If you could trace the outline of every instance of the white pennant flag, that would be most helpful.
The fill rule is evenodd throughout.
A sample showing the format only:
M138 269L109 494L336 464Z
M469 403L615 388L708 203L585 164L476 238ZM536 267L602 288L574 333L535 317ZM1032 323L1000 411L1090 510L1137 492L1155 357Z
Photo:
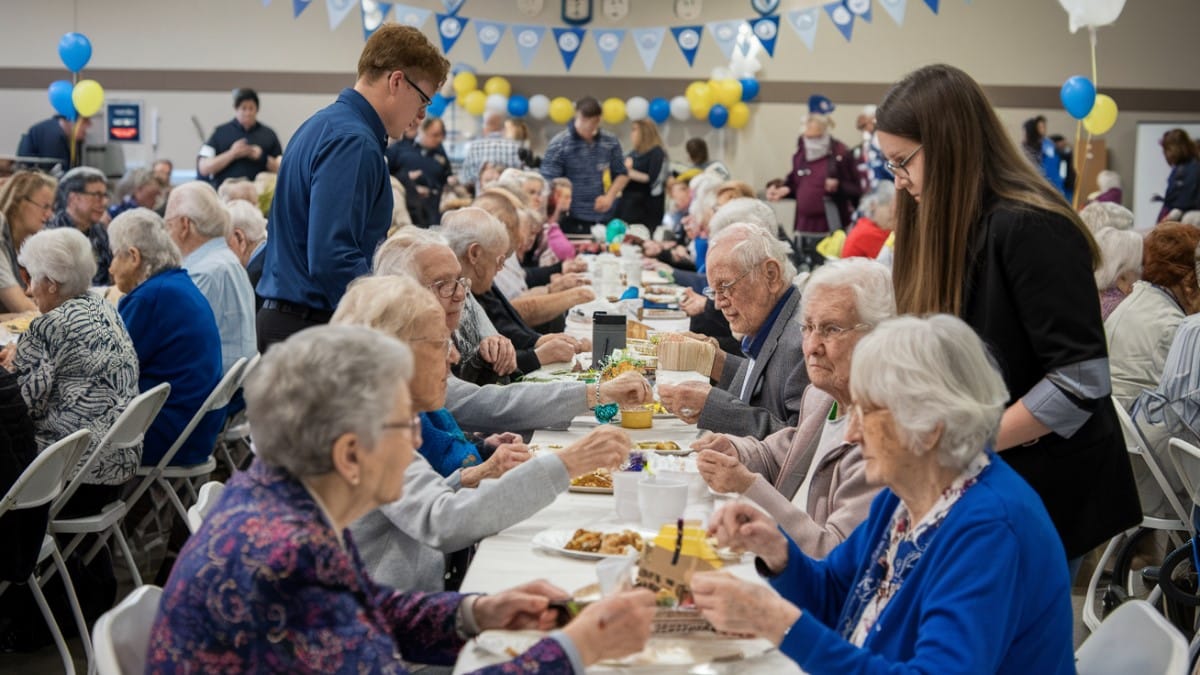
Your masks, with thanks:
M907 0L877 0L878 4L884 8L898 26L902 26L905 18Z
M327 9L331 31L335 31L348 15L352 9L359 4L354 0L326 0Z

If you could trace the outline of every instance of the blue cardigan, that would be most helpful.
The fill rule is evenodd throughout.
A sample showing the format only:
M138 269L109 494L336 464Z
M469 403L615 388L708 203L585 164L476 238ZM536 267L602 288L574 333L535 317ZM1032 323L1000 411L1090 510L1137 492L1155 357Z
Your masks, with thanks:
M851 645L833 626L841 626L848 593L859 583L866 561L880 540L888 536L888 526L899 499L887 488L875 498L868 519L824 560L809 559L790 540L788 568L771 580L773 588L804 611L784 639L780 649L808 673L991 673L1021 675L1074 674L1072 605L1064 549L1037 494L1005 463L993 453L990 464L950 512L923 555L885 609L862 648Z
M175 441L222 377L221 339L212 310L185 270L177 268L161 272L149 278L120 300L118 309L135 347L140 367L139 388L143 392L163 382L171 383L170 395L145 435L142 465L155 465ZM171 465L188 465L202 463L211 454L225 417L224 409L206 415L174 457Z
M473 443L469 441L451 414L446 408L433 411L420 413L422 440L422 444L418 450L438 473L444 477L449 477L457 470L480 464L482 460L479 450Z

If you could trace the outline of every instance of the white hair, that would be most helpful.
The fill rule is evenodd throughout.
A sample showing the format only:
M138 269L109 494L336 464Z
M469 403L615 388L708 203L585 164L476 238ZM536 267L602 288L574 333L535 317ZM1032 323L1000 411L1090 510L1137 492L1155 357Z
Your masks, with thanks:
M169 205L175 206L171 211L178 215L187 217L193 224L198 234L209 239L227 236L230 228L230 219L229 212L221 202L216 191L209 184L198 181L191 181L173 188L169 198Z
M1093 234L1101 255L1100 265L1093 272L1098 291L1106 290L1113 286L1122 274L1131 273L1140 278L1143 258L1143 235L1132 230L1109 228L1103 228Z
M108 231L110 247L114 256L122 254L132 248L138 249L142 262L141 270L148 278L166 269L177 268L182 265L182 254L167 232L163 220L157 213L145 208L135 208L121 213L109 224Z
M507 229L499 220L487 211L478 207L467 207L444 213L441 222L440 233L458 258L462 259L472 243L477 243L486 251L508 251L512 245L509 241Z
M258 204L259 191L255 183L245 178L232 178L224 181L218 189L218 195L223 203L230 204L239 201L244 201L254 205Z
M758 199L747 197L738 197L729 201L717 208L709 223L709 236L712 237L730 225L739 222L756 225L768 231L774 236L778 237L780 230L776 214L770 206Z
M1107 191L1112 189L1121 187L1121 180L1120 176L1117 172L1110 170L1103 170L1097 174L1097 185L1100 191Z
M320 326L304 330L268 349L245 383L246 415L254 429L256 455L265 463L282 468L298 478L329 473L334 468L330 451L338 437L353 432L367 448L373 448L396 402L397 384L411 380L414 360L407 345L376 330L357 326Z
M873 191L865 197L860 205L861 210L865 213L873 220L877 220L876 216L877 210L892 203L895 196L895 187L893 181L881 180Z
M73 227L42 230L26 239L21 248L18 258L19 264L26 269L32 281L43 279L57 283L60 287L59 295L64 298L70 298L86 293L98 268L90 242L86 236Z
M865 115L873 119L875 117L877 110L877 106L874 104L868 104L863 107L860 114Z
M790 259L791 250L788 244L779 240L771 233L759 226L747 223L735 223L726 227L710 240L708 256L711 256L714 250L721 246L730 245L729 254L738 268L743 271L749 270L768 260L774 260L779 266L785 283L789 283L796 274L796 270Z
M858 405L889 410L902 439L913 453L920 453L925 441L941 431L935 449L940 465L957 470L963 469L994 440L1009 396L1002 378L979 337L966 323L954 316L939 314L923 318L905 316L884 321L856 344L850 379L851 394Z
M424 251L439 247L449 248L448 242L441 234L425 229L413 227L401 230L384 241L375 252L372 264L372 272L377 275L398 275L405 274L417 277L416 261Z
M258 207L242 200L238 200L227 204L231 230L241 230L245 235L248 241L256 244L265 240L267 236L267 220Z
M1200 227L1200 210L1193 210L1185 213L1180 217L1179 222L1193 226Z
M823 293L837 289L848 289L853 293L856 313L859 321L873 328L888 319L896 316L897 311L890 269L881 263L869 259L855 257L831 261L817 268L807 279L801 301L801 316L805 315L807 305Z
M1078 215L1090 231L1094 234L1105 228L1111 228L1119 230L1131 230L1134 225L1134 214L1128 209L1118 204L1110 202L1093 202L1082 209Z
M692 197L689 207L689 215L698 222L706 224L716 206L716 196L718 187L724 182L720 176L714 173L705 171L692 178L689 183L689 188L692 192Z

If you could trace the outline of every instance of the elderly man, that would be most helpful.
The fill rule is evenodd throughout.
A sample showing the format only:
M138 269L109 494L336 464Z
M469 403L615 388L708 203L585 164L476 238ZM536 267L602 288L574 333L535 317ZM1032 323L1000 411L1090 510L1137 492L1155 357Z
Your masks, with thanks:
M878 486L867 485L861 446L844 440L851 401L849 382L853 350L862 336L896 312L890 274L883 264L863 259L849 259L826 264L812 274L801 304L804 361L812 384L806 389L801 404L799 423L764 438L709 434L691 446L701 451L697 459L698 469L713 490L744 495L772 515L806 554L822 558L840 543L865 519Z
M140 207L151 209L158 207L162 192L162 187L150 169L144 167L128 171L117 186L117 195L121 197L121 201L109 207L107 212L110 219L114 218L127 210Z
M763 437L796 423L799 400L809 381L803 365L792 360L801 348L799 292L791 283L794 273L786 245L757 225L733 224L714 238L709 249L707 275L717 308L723 313L734 333L741 335L744 358L717 350L709 376L719 383L715 387L703 382L687 382L672 386L659 385L659 394L664 405L683 420L716 432Z
M505 114L497 112L488 112L484 115L481 137L468 145L460 174L462 184L475 186L476 195L485 187L480 183L482 167L486 164L501 170L505 168L521 168L523 163L519 155L521 147L519 143L503 136Z
M198 180L173 188L167 203L165 222L168 233L183 255L183 265L213 310L221 336L223 373L240 358L251 358L256 354L254 293L242 265L227 244L225 238L230 228L230 216L212 187Z
M112 284L108 269L112 259L107 232L102 222L106 216L106 205L108 201L107 181L103 173L91 167L79 167L67 172L60 181L56 201L61 210L46 224L47 228L73 227L87 236L97 263L97 270L92 280L92 286L104 286Z
M617 198L629 180L620 143L616 136L600 128L602 108L595 98L588 96L576 101L574 118L565 129L554 137L547 146L540 169L547 182L563 176L571 180L573 190L569 213L560 219L560 227L566 234L589 234L593 225L607 221ZM606 168L610 173L613 181L606 191L603 185L603 173Z
M227 205L231 221L231 227L226 237L226 244L245 268L252 287L256 286L262 275L263 267L263 255L267 221L258 207L242 200L237 200Z

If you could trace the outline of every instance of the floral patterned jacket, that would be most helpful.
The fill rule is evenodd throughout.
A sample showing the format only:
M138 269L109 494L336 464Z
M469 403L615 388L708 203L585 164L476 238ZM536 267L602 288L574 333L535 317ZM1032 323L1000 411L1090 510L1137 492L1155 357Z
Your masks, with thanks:
M343 531L344 545L304 486L287 472L256 460L250 469L233 477L203 527L187 542L169 578L150 637L145 673L183 673L220 672L226 675L246 673L405 673L404 661L451 665L464 643L454 627L461 595L454 593L404 593L374 584L367 576L349 531ZM548 637L514 660L479 671L487 673L572 673L568 656L558 643Z

